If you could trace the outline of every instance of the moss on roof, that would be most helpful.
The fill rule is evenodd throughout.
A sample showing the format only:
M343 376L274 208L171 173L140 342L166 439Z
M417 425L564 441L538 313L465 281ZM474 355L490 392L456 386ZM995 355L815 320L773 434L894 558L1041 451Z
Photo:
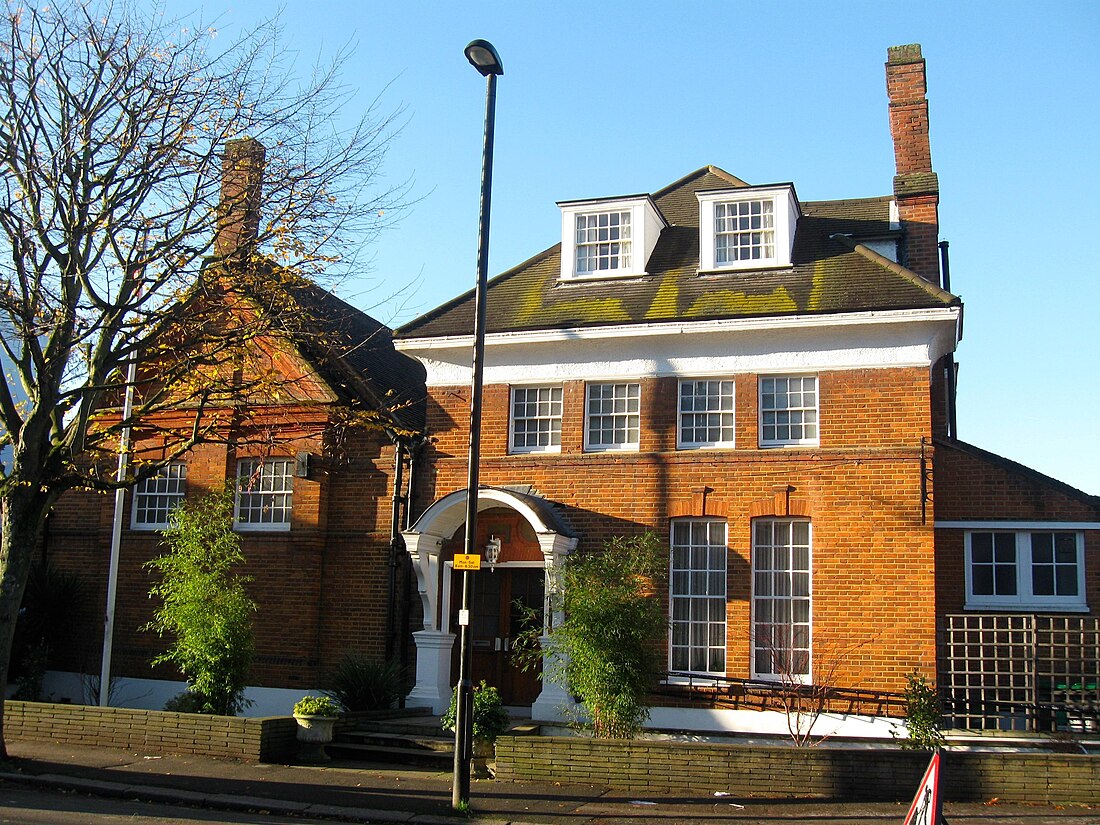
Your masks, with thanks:
M748 186L744 182L718 168L708 165L653 193L654 201L669 224L660 236L647 264L646 276L565 282L560 280L560 243L492 280L488 290L487 331L495 332L626 324L940 307L957 303L958 299L867 252L831 236L873 239L896 237L890 223L890 197L803 202L794 244L791 267L716 273L699 273L699 191ZM398 329L398 339L472 334L474 297L471 291Z

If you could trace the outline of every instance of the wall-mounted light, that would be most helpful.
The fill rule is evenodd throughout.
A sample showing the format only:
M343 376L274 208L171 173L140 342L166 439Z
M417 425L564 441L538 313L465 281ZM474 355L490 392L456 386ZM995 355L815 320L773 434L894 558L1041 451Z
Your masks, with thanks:
M485 556L486 560L489 564L491 569L495 569L495 565L499 561L502 545L502 541L499 537L491 536L485 548Z

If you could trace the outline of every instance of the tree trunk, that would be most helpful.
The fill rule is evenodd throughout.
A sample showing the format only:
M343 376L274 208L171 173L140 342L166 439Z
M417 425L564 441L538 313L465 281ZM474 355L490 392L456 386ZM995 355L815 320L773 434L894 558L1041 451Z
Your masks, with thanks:
M12 484L0 494L0 569L4 572L0 583L0 697L6 697L15 628L29 572L49 502L48 496L38 491L37 485L26 484L22 485ZM8 758L3 736L4 703L0 700L0 758Z

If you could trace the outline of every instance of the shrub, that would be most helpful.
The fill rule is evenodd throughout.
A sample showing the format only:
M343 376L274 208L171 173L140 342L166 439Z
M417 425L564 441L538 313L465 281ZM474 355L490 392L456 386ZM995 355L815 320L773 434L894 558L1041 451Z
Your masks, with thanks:
M908 738L902 741L901 746L906 749L915 750L933 750L943 745L944 739L940 725L941 716L935 688L927 682L924 677L914 671L907 676L908 684L905 692Z
M401 672L397 663L369 658L361 653L354 652L346 654L337 665L325 678L325 695L333 698L349 711L370 711L388 709L400 698L402 686Z
M563 573L565 619L549 636L547 655L566 663L564 676L570 689L583 700L596 736L606 738L633 738L649 714L644 701L662 665L657 644L667 629L667 621L656 583L664 579L668 564L667 553L653 532L637 536L612 538L602 552L568 557ZM562 673L560 666L550 672Z
M328 696L310 696L305 696L296 703L293 709L293 714L299 716L311 716L334 717L339 715L341 708L337 702Z
M186 503L173 512L171 526L163 535L169 552L145 564L160 573L160 581L149 593L163 602L144 629L175 637L166 651L152 659L152 664L174 664L189 681L189 691L201 699L199 711L211 714L234 715L248 705L243 695L253 652L252 617L257 607L244 590L247 578L231 574L231 569L244 561L239 537L233 530L233 491L228 488Z
M499 691L482 680L479 684L473 686L472 735L475 741L491 743L508 729L509 723L508 711L503 707ZM449 708L441 719L442 729L455 731L457 712L457 686L452 692Z
M81 612L88 603L88 594L81 578L75 573L59 570L47 561L38 560L31 567L17 620L11 658L13 679L18 683L13 698L33 701L41 698L42 681L49 667L51 654L68 640L78 623Z
M168 700L163 707L165 711L181 713L203 713L207 702L206 698L201 695L190 690L186 690Z

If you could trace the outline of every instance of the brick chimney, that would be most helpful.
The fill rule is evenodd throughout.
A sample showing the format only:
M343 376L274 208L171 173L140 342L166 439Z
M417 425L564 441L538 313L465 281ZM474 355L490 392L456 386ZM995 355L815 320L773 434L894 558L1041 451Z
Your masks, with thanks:
M246 260L253 250L258 236L262 198L262 185L266 151L260 142L250 137L227 141L223 158L221 199L219 203L217 229L215 240L215 254L222 259Z
M905 235L905 251L902 264L938 286L940 282L938 241L938 177L932 170L929 137L928 102L926 96L925 62L919 44L889 47L886 73L891 133L895 150L896 172L894 179L894 194Z

